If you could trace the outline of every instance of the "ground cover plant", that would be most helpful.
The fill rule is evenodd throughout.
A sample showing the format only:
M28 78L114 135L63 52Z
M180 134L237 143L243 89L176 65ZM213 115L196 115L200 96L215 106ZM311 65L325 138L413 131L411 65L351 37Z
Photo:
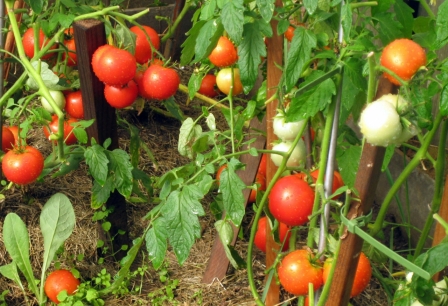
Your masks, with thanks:
M0 102L5 127L2 132L2 169L4 176L1 198L6 207L19 196L24 205L38 204L39 227L31 227L11 208L1 221L3 253L0 275L24 295L21 304L108 305L123 299L134 304L214 303L200 286L185 300L179 300L180 282L168 272L170 265L186 266L206 234L219 237L236 275L244 275L245 292L237 291L232 298L224 297L222 304L265 303L272 282L280 283L284 304L326 304L347 228L365 239L362 255L351 263L358 268L345 289L353 304L364 304L356 298L374 281L380 287L388 304L400 305L446 303L446 281L431 278L448 265L446 240L428 249L426 244L435 221L448 230L447 222L439 214L444 187L448 72L446 61L438 52L448 41L448 4L418 1L426 15L417 16L406 1L188 1L164 34L136 22L147 10L129 15L124 13L125 1L53 1L25 1L27 8L14 10L14 1L4 1L8 16L6 27L13 35L16 50L3 50L13 65L21 68L16 79L6 83ZM75 23L92 19L103 21L107 41L94 51L86 64L104 88L104 101L114 108L120 133L120 146L115 148L111 138L99 143L86 132L101 118L85 118L79 63L80 56ZM435 169L435 190L425 223L415 248L406 244L398 255L384 229L399 226L413 228L409 216L402 215L402 224L391 224L386 214L399 189L424 159ZM386 147L381 169L387 173L390 159L397 148L413 151L411 160L393 183L384 201L378 205L373 219L347 220L347 210L362 199L355 187L362 153L371 146ZM83 210L89 212L90 223L97 222L104 233L111 229L109 199L118 193L136 213L135 224L117 235L130 235L132 242L112 249L109 242L96 237L78 247L95 252L96 260L89 268L82 266L84 252L68 252L70 238L82 220L76 214L71 199L73 193L85 193ZM148 112L166 117L175 134L175 163L161 165L168 151L158 148L163 141L152 142L141 133L151 131L140 123ZM187 11L194 13L178 59L164 57L159 47L169 39ZM74 179L73 173L83 176L85 189L48 188L41 199L36 192L54 180ZM240 158L249 155L262 159L253 183L246 184L238 174L254 165L241 163ZM263 260L263 253L255 250L254 245L275 258L272 266L254 266L254 258ZM11 299L11 286L1 290L0 303L7 305ZM238 228L245 247L233 246L234 226ZM261 228L272 228L280 251L269 249L270 231ZM148 274L158 278L158 289L146 290ZM383 82L395 84L390 93L376 96ZM271 129L254 129L251 124L264 118ZM256 148L256 136L268 137L267 148ZM435 158L427 152L438 134L438 150ZM274 50L280 50L280 62L272 62ZM272 68L281 72L272 85ZM30 252L40 243L40 254ZM417 205L410 198L403 206ZM60 273L59 286L51 285ZM273 108L276 115L265 119ZM438 4L437 15L430 9ZM249 188L250 200L243 195Z

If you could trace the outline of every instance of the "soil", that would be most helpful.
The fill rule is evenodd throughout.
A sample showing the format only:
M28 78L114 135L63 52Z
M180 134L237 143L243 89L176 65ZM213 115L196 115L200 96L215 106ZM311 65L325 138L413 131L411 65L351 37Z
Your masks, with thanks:
M106 305L255 305L247 279L246 270L238 270L230 269L224 279L216 279L210 285L201 282L210 254L213 243L217 236L213 226L215 221L209 209L209 204L212 200L213 194L202 202L207 213L201 220L203 232L202 238L197 240L187 261L181 266L177 263L174 253L170 250L166 254L167 281L161 282L161 272L155 271L143 251L132 268L143 272L129 281L130 294L107 297ZM43 243L39 227L39 215L43 206L50 196L57 192L61 192L68 196L74 207L76 218L76 225L73 234L66 242L56 261L63 268L75 267L80 273L84 281L94 277L104 269L113 276L118 270L118 266L114 261L106 260L102 264L98 264L99 258L97 246L97 224L91 220L94 212L90 207L91 181L83 164L80 169L60 178L46 178L44 183L37 182L23 188L14 187L4 192L5 198L0 204L0 229L2 229L4 217L10 212L14 212L20 216L27 226L30 236L32 266L36 276L40 273ZM140 167L151 176L159 176L173 168L184 164L189 161L177 153L177 140L180 126L180 122L175 119L167 117L147 107L138 115L136 110L120 110L120 115L140 129L141 140L150 148L157 162L156 166L146 154L142 154ZM141 204L127 203L130 239L138 238L144 229L145 223L142 219L151 208L151 204ZM361 295L351 301L352 305L387 305L387 298L378 281L373 278L370 285ZM6 297L6 305L27 305L19 287L0 276L0 292L10 290ZM236 247L241 256L245 258L250 228L253 217L253 208L249 206L242 226L242 238L238 240ZM263 289L265 262L264 254L256 250L252 263L260 293ZM44 137L42 131L36 129L29 134L28 143L37 147L47 156L51 151L51 145ZM201 101L194 100L186 106L186 94L178 93L176 99L184 113L195 118L200 111ZM4 248L2 234L0 230L0 266L9 263L10 259ZM126 131L118 130L120 147L126 151L129 146L129 136ZM163 302L162 296L166 296L166 287L177 280L178 284L173 286L174 298ZM290 304L297 304L292 296L282 292L281 301L290 300ZM38 305L32 295L27 291L28 305ZM219 110L214 113L219 118ZM218 123L223 125L222 117ZM55 269L54 264L49 271Z

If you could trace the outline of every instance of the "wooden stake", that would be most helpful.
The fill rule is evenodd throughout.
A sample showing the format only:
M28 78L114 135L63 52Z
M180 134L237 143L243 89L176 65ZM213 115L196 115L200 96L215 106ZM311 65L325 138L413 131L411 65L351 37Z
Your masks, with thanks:
M95 50L100 46L106 44L106 38L104 24L97 20L84 20L73 23L77 53L78 66L84 111L84 116L86 120L95 119L94 124L87 129L89 139L94 138L98 143L102 145L106 139L111 138L111 144L108 149L112 150L118 148L117 124L115 110L106 101L104 95L104 84L94 75L91 65L92 56ZM98 229L99 239L103 240L114 253L117 259L121 259L126 255L126 251L121 250L122 245L126 245L131 246L128 234L126 207L126 203L124 197L116 191L111 194L109 199L105 205L108 208L112 208L113 212L108 215L107 219L111 224L111 229L106 233L98 223ZM124 235L119 234L119 230L125 231Z
M438 213L442 219L448 221L448 174L445 178L445 182L441 205ZM446 233L444 228L439 224L441 223L436 222L435 230L433 239L432 246L436 246L437 245L446 237ZM434 275L433 278L434 281L437 282L444 276L442 275L446 275L445 270L442 270Z
M347 218L352 219L369 213L374 199L385 151L384 147L375 146L365 143L360 161L360 165L358 170L354 187L359 193L360 202L356 201L352 201ZM329 295L326 304L328 306L335 306L348 305L349 300L360 252L364 241L357 235L347 232L347 235L343 238L335 271L333 284L332 282ZM397 92L397 88L386 79L381 77L376 97L378 98L385 94Z
M274 95L281 78L282 72L280 68L283 63L283 48L284 40L283 35L278 35L277 30L278 21L274 18L271 19L271 27L273 31L273 36L267 39L267 97L268 99ZM281 246L274 241L269 222L266 222L266 267L269 268L274 264L277 254ZM278 100L275 100L267 105L266 117L267 119L267 149L272 149L272 144L277 138L273 132L273 126L272 122L273 118L276 114L278 105ZM268 306L279 304L280 287L273 279L270 284L265 303ZM272 179L277 169L268 155L267 162L267 169L266 180L267 186ZM276 7L282 7L282 0L276 0L275 3Z

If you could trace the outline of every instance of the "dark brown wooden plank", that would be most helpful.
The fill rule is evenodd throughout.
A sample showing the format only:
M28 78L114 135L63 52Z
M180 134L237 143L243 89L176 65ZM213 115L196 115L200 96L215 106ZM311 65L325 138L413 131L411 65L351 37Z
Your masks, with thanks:
M365 143L360 161L360 165L358 170L354 187L359 193L360 202L352 201L347 218L349 219L355 218L369 213L374 199L385 151L384 147L375 146ZM357 235L347 232L347 234L342 240L341 249L338 258L334 276L326 306L333 306L348 305L350 294L359 257L362 248L363 240ZM396 93L396 87L391 84L387 79L381 77L376 96L377 98L388 93Z
M277 88L281 78L282 72L280 68L283 64L283 45L284 39L283 35L278 35L277 30L278 21L274 18L271 21L271 25L273 32L273 36L267 39L267 95L268 99L276 94ZM269 222L266 222L266 265L267 269L273 265L281 246L274 241ZM267 122L267 148L272 150L272 144L277 138L273 131L273 126L272 121L277 112L278 100L275 100L268 104L266 112ZM279 304L280 288L276 281L271 281L266 298L265 305L270 306ZM267 158L267 166L266 183L269 184L278 168L272 162L271 158ZM282 1L280 0L275 0L275 7L282 7Z
M106 44L106 37L103 23L97 20L84 20L73 23L74 32L77 54L78 66L85 118L86 120L95 119L95 123L87 129L89 139L94 138L99 144L103 144L106 139L110 138L112 142L109 149L113 149L118 148L117 126L115 110L106 101L104 97L104 84L95 76L91 67L91 61L94 51L100 46ZM113 208L113 212L108 215L107 219L111 224L110 232L104 232L100 224L97 225L98 229L99 239L103 240L115 254L116 259L121 259L126 255L126 251L121 251L121 246L126 245L130 246L130 240L128 234L128 230L126 208L126 203L124 197L117 192L113 192L105 205L109 208ZM125 231L125 235L118 235L119 230Z
M212 248L211 253L202 281L204 283L211 283L216 279L220 280L224 278L228 269L230 263L225 253L224 248L219 237L216 237ZM248 154L244 154L240 159L241 162L247 164L246 169L237 171L237 173L245 184L249 185L253 184L261 158L261 156L252 156ZM251 122L250 126L258 135L255 142L250 146L259 149L265 148L266 138L258 134L255 130L265 130L266 126L265 118L261 123L256 117ZM233 226L234 237L231 246L235 245L238 236L239 228ZM246 204L250 194L250 189L244 189L243 194ZM248 139L255 137L249 134L247 138Z

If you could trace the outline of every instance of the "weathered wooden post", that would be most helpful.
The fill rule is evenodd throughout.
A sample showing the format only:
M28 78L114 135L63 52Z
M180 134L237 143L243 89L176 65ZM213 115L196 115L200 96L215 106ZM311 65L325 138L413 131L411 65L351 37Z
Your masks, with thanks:
M91 65L92 56L94 52L98 47L107 43L104 25L101 21L95 20L83 20L75 22L73 26L74 30L78 64L81 91L83 100L84 114L86 120L95 119L94 124L87 129L89 139L94 138L99 144L103 144L106 139L110 138L112 142L109 149L113 149L118 148L117 124L115 110L106 101L104 97L104 84L94 75ZM126 255L126 251L121 250L122 245L130 245L130 240L128 234L128 230L126 208L126 203L124 197L116 191L114 191L105 205L114 210L107 216L107 220L112 224L109 232L105 232L99 223L98 228L99 238L111 247L117 259L121 259ZM119 234L119 230L124 231L123 235Z

